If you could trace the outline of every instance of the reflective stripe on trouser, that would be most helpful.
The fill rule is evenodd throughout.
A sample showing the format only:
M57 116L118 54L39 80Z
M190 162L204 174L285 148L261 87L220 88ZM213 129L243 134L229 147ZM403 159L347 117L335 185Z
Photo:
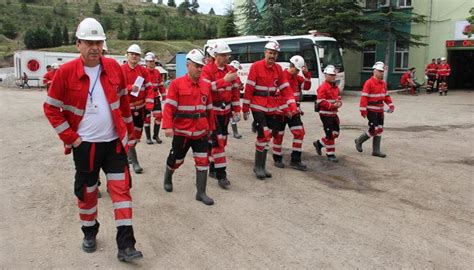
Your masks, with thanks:
M140 109L131 111L134 125L135 135L135 139L140 139L141 137L144 125L145 115L145 109L143 108Z
M117 227L132 225L132 199L130 193L131 183L126 152L118 139L110 142L96 143L82 142L77 148L73 148L74 161L76 169L75 192L78 199L79 214L81 221L82 227L91 227L96 224L97 214L97 205L98 177L101 169L106 173L107 187L114 206L115 221ZM117 233L118 245L122 247L133 247L135 243L135 238L128 228L125 233Z
M438 86L439 84L438 88L440 93L445 92L447 92L448 88L447 90L447 76L439 76L438 81Z
M320 142L326 149L326 154L329 155L334 155L335 153L335 140L339 135L340 128L339 125L339 119L337 115L333 116L328 116L320 115L320 118L323 124L323 125L325 136L321 138Z
M260 152L264 151L264 149L268 149L268 145L272 137L272 133L271 130L276 130L279 125L278 119L273 115L269 115L262 112L252 111L253 118L255 123L255 127L257 132L256 150Z
M369 128L367 134L370 137L376 136L380 136L381 135L383 131L384 117L384 113L382 112L378 112L368 111L367 117L368 121Z
M149 127L151 122L151 112L146 110L145 112L144 127Z
M179 168L184 162L184 159L190 147L192 148L194 161L196 169L202 171L207 171L209 164L208 145L207 136L197 139L191 139L183 136L179 136L175 135L173 138L172 145L169 155L167 159L167 165L170 169L175 170Z
M436 79L436 75L428 75L428 79L426 89L427 91L431 91L433 87L434 83Z
M230 120L230 114L228 115L215 115L216 129L213 133L211 137L211 156L214 163L214 168L220 171L225 171L227 165L226 160L225 148L227 144L228 129L228 125Z
M159 97L157 97L155 98L154 107L152 113L155 120L154 120L156 125L161 125L162 117L162 111L161 102Z

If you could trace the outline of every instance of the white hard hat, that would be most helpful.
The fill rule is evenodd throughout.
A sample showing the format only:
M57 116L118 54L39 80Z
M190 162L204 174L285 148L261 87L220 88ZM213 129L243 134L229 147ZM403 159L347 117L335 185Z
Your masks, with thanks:
M59 64L58 63L54 63L50 66L54 69L58 69L59 68Z
M188 59L197 64L201 65L205 65L204 60L204 54L201 50L197 49L193 49L186 55L186 59Z
M215 53L212 45L210 46L206 49L206 51L210 56L215 58Z
M325 74L332 75L336 75L337 71L336 73L336 69L333 65L330 65L326 66L323 72Z
M213 45L213 50L214 54L224 54L232 52L232 51L228 45L223 41L219 41Z
M103 46L103 51L108 51L108 47L107 46L106 41L104 41Z
M375 63L372 68L380 71L384 71L385 65L383 62L379 61Z
M96 19L92 18L87 18L83 20L82 20L80 24L78 26L76 32L76 37L80 40L105 41L106 39L105 33L102 26Z
M291 63L299 70L301 70L305 65L305 61L302 56L297 55L290 57L290 63Z
M238 70L241 69L241 66L239 61L235 60L234 60L230 62L230 66L231 66Z
M445 57L441 57L440 61L441 60L442 61L446 61L446 58Z
M140 45L134 44L132 44L132 46L131 44L127 50L127 53L134 53L142 55L141 54L141 50L139 46Z
M273 41L269 41L265 46L266 49L268 49L280 52L280 48L279 43L275 40L271 40Z
M148 52L145 57L145 61L155 61L155 57L156 58L154 54L152 52Z

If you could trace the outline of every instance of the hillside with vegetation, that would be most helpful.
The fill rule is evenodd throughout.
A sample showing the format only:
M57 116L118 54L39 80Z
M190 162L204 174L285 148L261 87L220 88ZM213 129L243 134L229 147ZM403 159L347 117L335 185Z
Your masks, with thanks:
M123 54L128 46L132 43L139 43L144 51L153 51L164 60L170 59L177 52L203 46L205 40L223 36L224 30L224 17L197 13L197 1L190 2L186 1L178 7L170 7L164 4L144 3L117 3L109 1L78 0L74 1L64 1L20 0L22 1L1 0L0 5L0 66L8 65L15 50L26 49L39 49L52 51L75 52L75 30L79 22L86 17L94 17L102 23L108 39L108 46L112 54Z

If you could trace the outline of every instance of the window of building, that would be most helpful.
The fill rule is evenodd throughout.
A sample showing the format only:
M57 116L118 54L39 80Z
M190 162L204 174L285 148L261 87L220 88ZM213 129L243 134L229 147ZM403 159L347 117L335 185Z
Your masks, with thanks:
M364 47L363 52L363 70L371 70L375 62L376 56L376 45L368 45Z
M403 45L395 43L395 71L404 71L408 69L409 49L408 45Z
M377 8L378 0L366 0L365 3L365 9L372 10L378 9Z
M411 7L412 0L398 0L398 6L401 7Z

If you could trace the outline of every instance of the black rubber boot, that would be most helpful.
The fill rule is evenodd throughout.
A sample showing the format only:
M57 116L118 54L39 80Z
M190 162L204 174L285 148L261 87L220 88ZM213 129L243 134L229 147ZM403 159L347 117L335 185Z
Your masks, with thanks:
M135 173L139 174L143 172L143 167L142 169L138 162L137 155L135 147L130 147L128 153L128 157Z
M306 171L307 170L307 166L301 162L301 152L297 151L293 151L291 155L291 159L290 166L291 167L294 169L302 171Z
M161 144L162 142L162 141L159 137L159 135L160 125L154 124L153 135L152 139L153 138L157 143L157 144Z
M285 166L284 162L283 164L283 159L281 155L279 155L273 154L274 166L278 167L279 168L284 168Z
M256 127L257 125L255 121L253 121L251 125L251 130L254 134L255 133L257 132Z
M362 144L370 138L364 131L359 137L355 139L355 146L357 151L359 152L363 152Z
M226 168L219 168L217 169L216 170L216 175L218 183L219 186L224 189L228 189L226 188L231 184L227 177L227 175L225 169Z
M321 140L318 140L313 142L313 146L314 146L318 155L321 156L322 154L322 150L323 146L321 142L319 141Z
M83 251L87 253L92 253L96 251L97 247L96 240L96 236L98 232L100 225L96 219L96 224L93 226L88 227L84 226L82 226L81 230L83 231L84 235L82 246Z
M272 174L268 171L266 169L266 163L268 150L265 149L263 152L263 160L262 164L263 170L265 174L265 175L267 178L271 178L272 176Z
M172 192L173 191L172 176L174 172L174 170L169 169L167 165L166 168L164 178L164 182L163 187L164 185L164 190L168 192Z
M146 126L144 127L146 138L146 143L149 144L153 144L153 141L151 139L151 135L150 126Z
M263 154L264 156L264 152L255 151L255 161L254 172L257 178L262 180L266 178L266 176L265 172L263 168L263 163L264 159Z
M203 202L206 205L213 205L214 203L213 199L209 197L206 193L207 179L207 171L202 171L196 170L196 188L197 186L196 200Z
M242 137L242 135L238 133L238 131L237 124L235 123L231 123L231 127L233 132L233 137L237 139L241 139Z
M118 247L118 252L117 257L120 261L129 262L138 259L143 258L143 254L139 251L135 249L135 245L136 241L134 237L133 227L129 225L125 226L117 226L117 234L116 239Z
M386 156L386 154L385 154L380 151L381 143L381 136L374 136L373 139L373 150L372 155L375 156L383 158L387 157Z
M327 155L328 161L336 163L339 162L336 156L334 155Z

